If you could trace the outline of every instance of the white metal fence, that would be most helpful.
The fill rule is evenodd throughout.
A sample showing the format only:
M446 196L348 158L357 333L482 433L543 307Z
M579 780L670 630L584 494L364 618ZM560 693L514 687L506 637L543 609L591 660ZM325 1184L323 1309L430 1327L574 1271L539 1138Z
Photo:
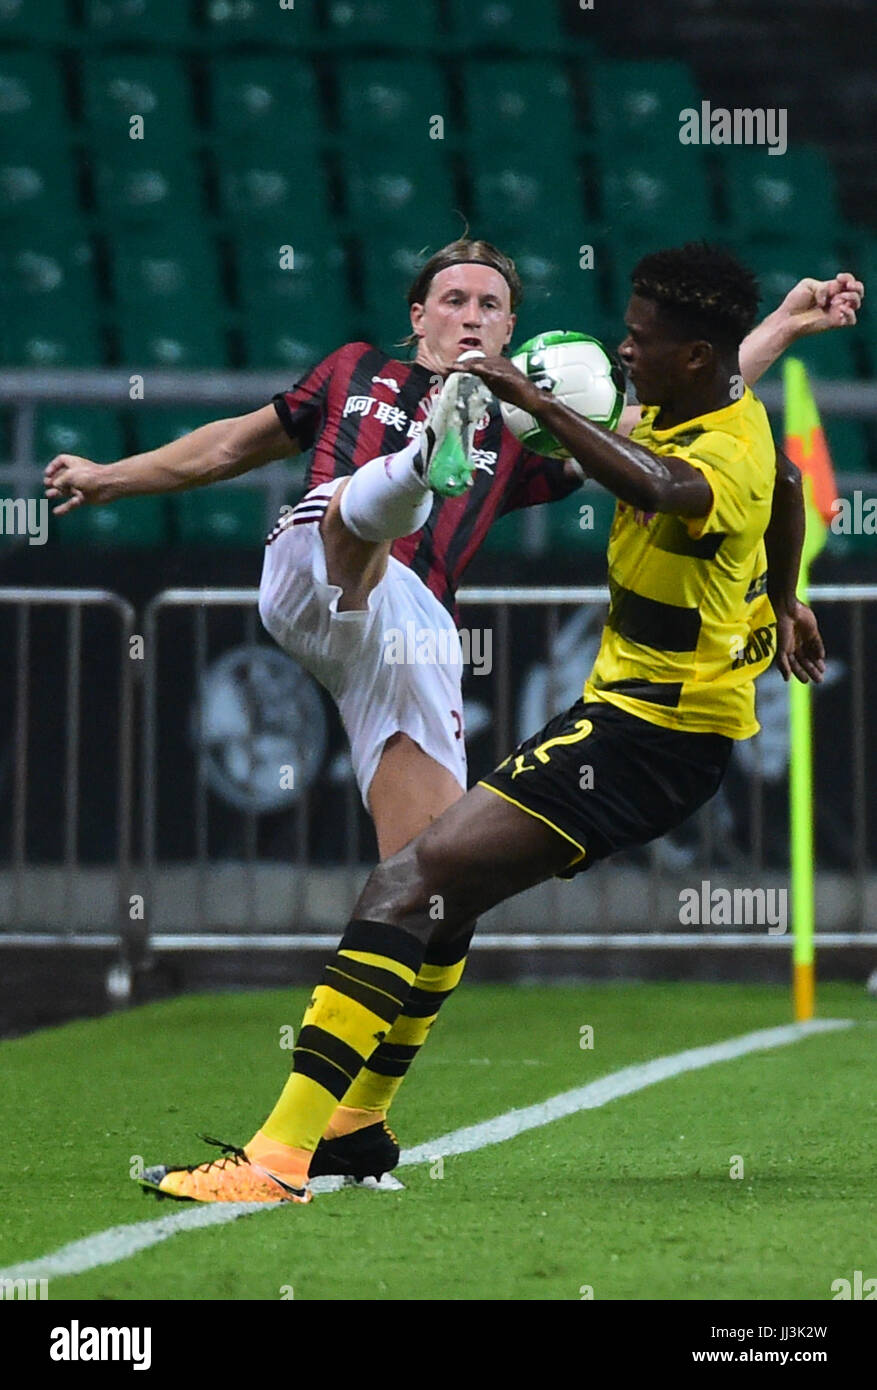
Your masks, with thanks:
M277 651L258 628L255 590L170 590L158 595L138 618L126 601L101 590L0 590L0 614L15 614L14 663L7 671L9 812L0 865L0 946L111 946L133 957L145 950L299 950L333 942L369 869L358 796L341 752L279 812L227 795L211 776L204 696L215 668L244 712L234 729L219 721L217 739L224 756L230 743L243 791L262 760L260 713L283 686L257 690L249 656ZM566 884L547 884L487 915L475 944L526 953L560 949L733 948L788 949L789 938L763 929L679 931L679 884L787 885L789 872L775 846L785 841L781 740L785 686L770 694L772 746L766 733L747 745L732 794L715 798L693 821L684 842L659 841L637 857L622 856ZM830 718L816 718L816 743L844 764L829 817L829 844L823 857L817 823L818 945L877 945L877 878L872 851L866 665L877 634L877 585L821 586L812 591L835 665ZM460 603L491 627L496 661L484 699L478 689L470 721L482 764L490 765L578 695L607 598L604 588L466 589ZM47 646L57 666L50 707L58 751L47 773L35 767L46 730L39 728L31 655L33 614L45 608L61 612L64 622ZM116 671L103 744L81 738L84 716L98 693L83 657L108 635L83 638L83 615L100 609L115 624L112 661L103 658L101 682ZM81 851L83 782L100 775L115 786L111 852L100 863ZM52 850L31 844L29 810L51 796L58 801ZM316 739L315 715L301 728L293 715L294 766ZM334 800L315 855L318 803L330 793ZM282 829L282 853L259 837L271 816ZM234 853L210 842L217 816L234 840ZM240 624L239 633L212 630L217 617ZM242 654L243 665L228 667L229 650ZM817 811L827 794L817 778ZM85 756L88 747L99 749L98 762Z

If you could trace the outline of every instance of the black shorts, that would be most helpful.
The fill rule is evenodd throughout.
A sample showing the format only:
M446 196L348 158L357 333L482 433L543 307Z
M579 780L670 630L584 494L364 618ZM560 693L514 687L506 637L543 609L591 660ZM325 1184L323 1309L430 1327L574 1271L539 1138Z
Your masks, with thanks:
M571 861L563 877L570 877L613 853L643 845L681 824L715 794L726 771L735 741L720 734L679 732L644 721L608 703L579 701L568 711L552 719L541 732L523 741L507 759L480 783L545 822L571 843Z

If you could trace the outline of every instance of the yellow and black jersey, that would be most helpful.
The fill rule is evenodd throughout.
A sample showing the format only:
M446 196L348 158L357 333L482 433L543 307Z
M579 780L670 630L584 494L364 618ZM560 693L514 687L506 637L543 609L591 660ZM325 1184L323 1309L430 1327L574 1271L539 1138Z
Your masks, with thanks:
M769 665L775 653L776 618L767 596L767 560L763 536L770 519L775 473L775 448L765 409L748 388L739 401L666 430L653 428L659 407L647 407L630 437L656 454L682 457L708 478L714 502L706 517L688 518L666 513L646 513L618 502L608 547L610 608L598 655L584 692L585 700L607 701L648 722L683 731L722 734L738 740L757 733L753 679Z

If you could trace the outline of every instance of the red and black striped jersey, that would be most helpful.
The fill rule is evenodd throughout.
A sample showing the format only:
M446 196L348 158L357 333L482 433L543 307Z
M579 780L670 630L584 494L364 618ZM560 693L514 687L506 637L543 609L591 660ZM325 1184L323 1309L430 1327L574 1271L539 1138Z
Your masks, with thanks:
M402 362L366 342L348 343L329 355L288 391L277 394L273 402L283 426L304 452L313 448L306 488L346 475L373 458L398 451L421 432L431 393L439 388L442 379L431 368L412 362ZM565 497L579 486L564 476L562 461L545 458L524 448L504 426L498 404L494 402L475 431L473 448L476 470L473 485L459 498L437 497L424 528L394 543L391 554L415 571L447 609L454 613L454 596L465 570L495 519L512 511Z

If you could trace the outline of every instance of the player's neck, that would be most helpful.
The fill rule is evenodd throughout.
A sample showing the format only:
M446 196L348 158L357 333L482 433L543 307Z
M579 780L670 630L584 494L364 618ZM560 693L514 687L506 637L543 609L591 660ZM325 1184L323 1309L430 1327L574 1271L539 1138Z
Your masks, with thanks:
M448 374L449 368L435 356L428 349L423 339L421 339L418 348L415 360L417 364L431 371L439 374L443 377Z
M687 391L681 390L670 397L662 404L654 421L654 427L660 430L672 429L689 421L725 408L742 397L742 377L730 374L726 369L720 369L709 383L700 383Z

